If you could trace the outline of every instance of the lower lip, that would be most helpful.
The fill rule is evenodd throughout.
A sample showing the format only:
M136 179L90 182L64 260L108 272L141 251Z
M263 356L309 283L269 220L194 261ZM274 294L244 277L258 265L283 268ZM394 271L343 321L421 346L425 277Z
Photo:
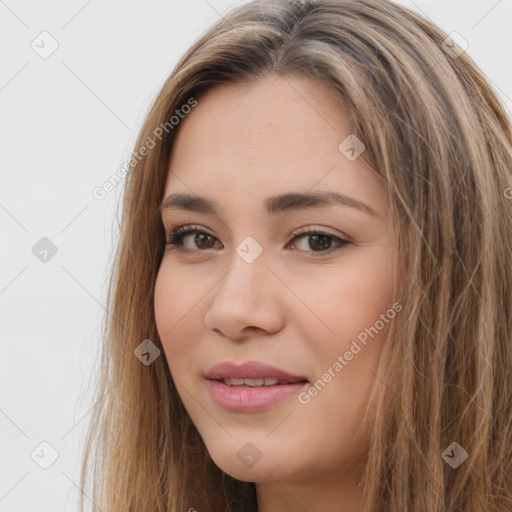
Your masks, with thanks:
M265 409L288 397L295 395L309 383L301 382L296 383L252 388L246 387L232 387L217 380L208 380L211 395L214 401L223 408L233 412L250 412Z

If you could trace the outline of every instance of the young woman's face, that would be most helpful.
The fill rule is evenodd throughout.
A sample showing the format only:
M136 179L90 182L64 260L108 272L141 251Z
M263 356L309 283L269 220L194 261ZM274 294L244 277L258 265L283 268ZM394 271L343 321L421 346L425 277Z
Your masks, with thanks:
M363 460L368 441L367 427L361 424L389 323L400 307L392 307L393 253L384 192L357 155L363 147L354 139L345 140L350 134L347 116L324 86L305 79L271 75L247 85L223 85L209 91L180 125L171 156L164 197L168 201L161 217L168 237L180 224L189 230L166 247L156 283L155 312L158 331L178 393L217 466L235 478L252 482L333 480L352 471ZM228 361L237 366L250 362L275 367L288 375L256 366L215 372L214 366ZM255 380L220 381L232 377ZM357 463L350 470L348 461Z

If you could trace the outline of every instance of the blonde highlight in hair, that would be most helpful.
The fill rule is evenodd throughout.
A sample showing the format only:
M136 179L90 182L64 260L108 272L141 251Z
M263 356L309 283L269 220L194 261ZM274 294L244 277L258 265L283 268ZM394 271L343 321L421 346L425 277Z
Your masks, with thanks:
M220 84L234 82L246 83L271 73L309 78L327 85L348 114L354 132L367 146L363 158L385 188L399 262L396 274L396 299L403 309L391 322L367 412L374 417L366 469L361 484L364 488L362 512L484 512L511 512L512 500L512 202L505 193L512 185L512 130L505 109L479 69L465 53L453 58L443 47L446 34L414 12L385 0L326 0L298 2L283 0L250 2L233 11L204 34L179 61L154 102L135 144L139 147L184 104ZM105 512L182 512L193 508L201 512L255 512L257 508L254 484L233 479L217 468L179 398L164 356L145 367L134 355L135 348L148 337L162 349L156 328L153 305L155 281L165 245L160 209L172 146L179 125L133 167L126 179L122 213L121 236L109 285L108 302L98 393L84 453L81 486L95 505ZM455 470L440 455L454 441L468 451L468 459Z

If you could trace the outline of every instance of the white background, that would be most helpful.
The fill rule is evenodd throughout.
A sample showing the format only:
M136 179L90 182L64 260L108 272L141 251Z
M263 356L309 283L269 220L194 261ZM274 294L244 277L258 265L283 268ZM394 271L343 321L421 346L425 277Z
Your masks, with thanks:
M0 0L0 162L1 168L0 209L2 260L0 275L1 338L0 377L0 512L56 512L77 510L79 465L84 431L93 403L90 380L97 366L98 342L104 309L107 273L117 237L116 212L122 192L121 185L100 202L91 193L127 161L146 110L178 59L197 37L232 7L244 2L221 0L196 0L184 2L145 0L134 1L90 0L50 2L13 0ZM512 108L511 34L512 0L400 1L404 5L423 14L447 32L458 31L469 43L468 53L494 85L510 112ZM43 440L51 444L58 453L58 459L47 469L40 468L30 455ZM42 59L30 45L45 30L58 42L58 48L48 59ZM32 248L42 237L50 238L58 252L44 264L32 253ZM43 447L40 458L49 457L50 449Z

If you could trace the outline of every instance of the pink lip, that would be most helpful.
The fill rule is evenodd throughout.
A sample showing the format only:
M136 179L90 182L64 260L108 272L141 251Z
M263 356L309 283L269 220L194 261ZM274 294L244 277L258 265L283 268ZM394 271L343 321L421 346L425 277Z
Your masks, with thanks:
M264 377L273 378L284 381L295 382L307 380L304 376L293 375L276 367L254 361L249 361L239 365L229 361L227 361L214 365L205 375L206 379L217 380L227 378L260 378Z
M208 382L211 396L216 403L222 407L232 412L251 412L261 410L267 408L284 399L292 396L298 393L303 387L309 384L306 382L299 382L291 384L287 384L249 388L238 388L229 386L218 380L209 380Z
M250 361L238 366L231 362L226 362L213 366L205 375L208 380L209 388L212 399L220 406L232 412L251 412L268 408L278 402L296 394L303 388L309 384L304 377L293 375L278 368L261 363ZM248 388L238 387L232 387L223 383L218 379L233 378L261 378L267 377L290 382L289 384L284 384L269 386Z

